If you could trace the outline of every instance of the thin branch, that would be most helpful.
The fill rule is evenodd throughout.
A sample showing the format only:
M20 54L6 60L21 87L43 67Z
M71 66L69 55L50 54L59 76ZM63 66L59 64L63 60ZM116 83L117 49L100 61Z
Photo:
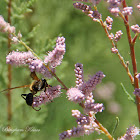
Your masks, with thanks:
M8 126L10 127L10 122L12 118L12 107L10 90L9 90L7 94L6 93L8 104L7 109L8 113L7 111L8 115L8 122L9 122ZM11 65L8 65L8 88L11 88L12 74L11 69ZM9 0L8 3L8 21L11 25L11 4L12 0ZM11 41L9 36L10 36L8 33L8 52L10 52L11 45Z
M102 123L101 125L97 119L95 119L96 124L98 124L100 130L104 132L104 133L108 138L110 140L115 140L112 136L107 130L107 129L102 126Z
M134 77L134 88L139 88L138 79L136 78L137 72L137 65L135 55L134 44L135 40L134 39L132 43L132 40L130 32L130 28L128 20L128 16L126 14L124 22L126 29L128 40L130 48L130 53L132 62ZM136 96L137 109L138 113L139 122L140 124L140 97ZM125 0L122 2L123 6L123 7L127 7L126 2Z
M134 83L134 79L130 71L128 66L125 62L124 59L119 52L117 54L120 60L122 65L126 70L129 77L133 86ZM111 42L112 46L116 48L117 48L114 42L112 42L114 41L109 38L109 33L107 29L102 20L100 20L100 23L104 30L107 36Z

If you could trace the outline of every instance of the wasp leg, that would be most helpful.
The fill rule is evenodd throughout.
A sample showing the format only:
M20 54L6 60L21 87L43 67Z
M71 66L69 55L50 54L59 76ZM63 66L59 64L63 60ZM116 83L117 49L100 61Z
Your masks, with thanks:
M27 94L21 94L21 97L26 100L27 99L23 96L27 96Z
M33 109L37 111L41 110L41 107L38 108L40 109L36 109L32 106Z

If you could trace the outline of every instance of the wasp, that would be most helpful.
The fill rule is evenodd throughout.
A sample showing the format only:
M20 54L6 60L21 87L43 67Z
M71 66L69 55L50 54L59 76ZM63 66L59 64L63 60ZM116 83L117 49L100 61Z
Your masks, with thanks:
M37 111L38 111L42 108L37 109L33 107L33 102L34 102L33 98L35 94L37 94L38 91L42 91L44 89L45 92L47 90L45 89L51 85L48 85L47 81L45 81L47 80L43 78L41 79L38 78L35 72L31 72L30 76L31 76L34 81L29 85L25 85L11 88L6 89L0 92L0 93L8 90L12 90L18 88L24 88L29 87L29 88L31 92L32 93L25 94L21 94L21 97L25 100L27 105L32 106L33 109Z

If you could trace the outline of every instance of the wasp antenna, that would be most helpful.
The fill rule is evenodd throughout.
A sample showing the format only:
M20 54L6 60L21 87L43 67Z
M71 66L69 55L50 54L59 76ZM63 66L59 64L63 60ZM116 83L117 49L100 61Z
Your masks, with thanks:
M25 85L21 86L10 88L0 91L0 93L4 92L5 91L11 90L19 88L23 88L30 87L30 85Z

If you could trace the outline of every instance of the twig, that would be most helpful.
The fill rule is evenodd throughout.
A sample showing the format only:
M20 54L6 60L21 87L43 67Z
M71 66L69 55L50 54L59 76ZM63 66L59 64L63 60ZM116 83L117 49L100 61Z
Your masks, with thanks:
M8 103L7 109L8 121L9 124L8 125L10 128L10 122L12 118L12 107L11 100L11 96L10 92L11 94L10 89L6 95ZM12 74L11 69L11 65L8 65L8 88L11 88ZM11 25L11 4L12 0L9 0L8 3L8 21ZM10 52L11 45L11 41L9 36L10 36L8 33L8 52Z
M110 140L115 140L107 130L107 129L102 126L102 123L101 125L97 119L95 119L95 121L98 125L100 130L104 132L104 133L108 138Z
M135 55L134 46L134 42L135 42L136 38L135 39L135 40L134 39L132 43L132 40L130 32L130 28L128 20L128 16L126 14L124 22L126 29L128 40L130 48L130 52L133 69L134 79L134 88L139 88L138 79L137 77L136 79L137 71L137 67ZM136 96L137 109L138 113L139 122L140 124L140 97ZM123 7L127 7L126 2L125 0L123 2Z

